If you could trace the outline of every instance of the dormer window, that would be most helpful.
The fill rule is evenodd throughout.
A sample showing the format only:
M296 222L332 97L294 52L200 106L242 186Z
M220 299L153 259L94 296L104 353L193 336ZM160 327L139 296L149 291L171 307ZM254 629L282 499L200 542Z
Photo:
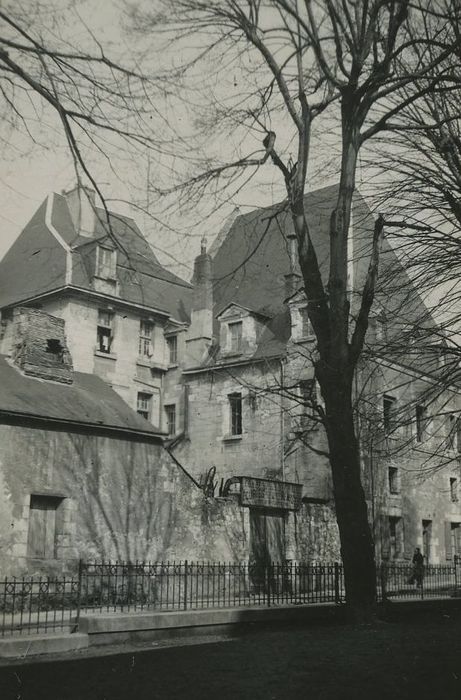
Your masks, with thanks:
M116 279L116 250L114 249L98 246L97 251L96 275L104 279Z
M153 353L153 339L154 325L152 322L142 320L140 321L139 340L139 356L144 358L148 358L152 357Z
M228 325L230 337L230 351L233 353L237 353L241 352L242 344L242 320L237 322L229 323Z

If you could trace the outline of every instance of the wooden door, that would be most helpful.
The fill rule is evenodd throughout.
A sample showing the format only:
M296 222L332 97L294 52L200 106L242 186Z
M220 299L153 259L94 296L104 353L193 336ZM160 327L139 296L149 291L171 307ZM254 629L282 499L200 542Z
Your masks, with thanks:
M269 563L283 563L285 559L285 522L284 513L279 511L252 508L250 511L250 560L256 563L265 565Z
M34 558L50 559L55 557L56 521L56 510L59 503L59 499L43 496L32 496L30 504L28 538L28 556Z

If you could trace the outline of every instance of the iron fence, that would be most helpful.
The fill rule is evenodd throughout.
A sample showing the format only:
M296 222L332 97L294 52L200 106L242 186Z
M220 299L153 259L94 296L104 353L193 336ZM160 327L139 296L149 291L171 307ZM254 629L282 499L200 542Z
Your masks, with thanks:
M418 570L410 564L396 563L382 563L379 569L378 594L382 600L403 599L412 599L461 597L461 562L457 560L451 565L427 565Z
M182 562L80 562L78 577L9 577L0 582L0 636L48 632L63 630L77 631L80 613L126 612L148 610L171 611L178 610L299 604L344 603L345 596L342 566L338 563L328 564L268 563ZM433 565L424 567L421 577L417 577L412 566L408 564L385 562L378 567L377 591L379 600L390 600L461 596L461 562L458 558L451 566Z
M80 597L80 583L78 578L70 577L6 577L0 584L0 636L49 632L66 629L75 632L78 622L78 613Z
M153 609L164 610L199 609L301 603L341 602L342 572L340 565L263 564L183 561L175 562L146 563L142 562L86 563L82 564L82 575L81 610L115 611Z

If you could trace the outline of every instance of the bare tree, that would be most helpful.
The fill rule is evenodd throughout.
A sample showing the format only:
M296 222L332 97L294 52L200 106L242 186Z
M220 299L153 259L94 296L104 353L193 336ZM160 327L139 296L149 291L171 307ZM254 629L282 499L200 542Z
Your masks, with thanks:
M369 268L357 308L351 309L347 279L348 235L359 154L378 134L399 130L405 109L451 78L435 69L453 55L456 39L448 27L444 35L431 40L432 52L413 51L428 41L427 33L421 29L435 11L432 3L397 0L328 0L324 2L284 0L238 2L234 0L179 0L173 4L165 2L156 16L138 12L143 31L175 42L176 48L188 46L188 60L169 74L178 84L179 94L189 94L182 86L196 79L198 62L204 61L216 85L234 72L234 83L242 88L231 97L210 90L200 118L199 148L192 149L195 169L183 182L163 190L163 194L202 195L212 190L221 199L226 191L239 191L255 170L266 164L275 166L284 185L298 245L298 258L308 302L308 313L318 341L314 367L325 404L323 422L327 432L348 604L356 619L368 619L375 603L375 570L372 541L360 473L360 462L352 400L354 376L364 345L370 311L372 307L385 220L378 215L369 245ZM323 131L338 126L340 146L335 168L339 181L338 196L331 213L328 281L323 276L306 218L305 192L310 180L311 151L318 133L313 130L321 115ZM227 158L217 156L219 140ZM226 133L236 145L233 150L225 140ZM412 62L402 60L411 50ZM436 11L443 12L445 4L441 2ZM262 140L263 149L257 146L256 137Z

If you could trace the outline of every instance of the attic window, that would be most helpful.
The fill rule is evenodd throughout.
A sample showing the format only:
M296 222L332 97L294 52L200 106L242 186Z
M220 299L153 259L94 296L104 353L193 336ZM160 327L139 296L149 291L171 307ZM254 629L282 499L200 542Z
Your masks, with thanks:
M53 355L56 360L63 362L63 355L64 349L59 339L54 339L52 338L47 340L46 352Z
M99 246L97 247L97 263L96 267L97 271L97 276L106 279L115 279L116 275L116 250Z
M230 323L228 325L230 337L230 351L236 353L241 352L242 340L242 321Z

